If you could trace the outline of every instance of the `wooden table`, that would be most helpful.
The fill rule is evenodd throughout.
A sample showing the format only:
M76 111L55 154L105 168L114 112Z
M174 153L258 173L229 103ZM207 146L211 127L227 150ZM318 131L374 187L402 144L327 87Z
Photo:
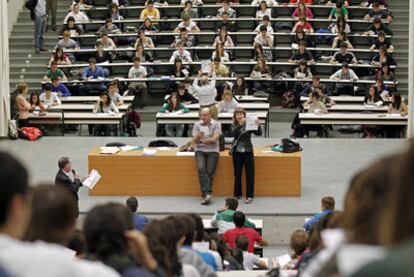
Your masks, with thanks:
M94 189L90 191L90 195L131 195L174 196L197 196L201 195L196 165L195 156L176 156L176 150L164 151L158 151L155 156L143 156L143 151L135 151L119 152L115 155L108 155L100 154L100 147L95 147L90 152L88 158L89 171L95 169L103 176ZM263 152L266 148L255 148L255 165L256 169L255 180L255 196L301 196L301 152L289 154L273 152ZM228 151L220 152L220 158L213 186L213 195L219 195L226 196L233 195L233 186L234 182L232 157L228 155Z

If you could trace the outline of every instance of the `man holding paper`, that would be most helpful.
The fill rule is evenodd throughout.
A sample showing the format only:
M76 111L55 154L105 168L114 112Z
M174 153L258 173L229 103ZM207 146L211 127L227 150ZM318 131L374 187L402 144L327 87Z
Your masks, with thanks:
M59 170L56 175L55 181L55 185L61 186L68 190L72 195L76 205L76 218L79 214L79 208L78 203L79 199L78 194L79 188L83 185L80 177L75 171L72 167L72 163L68 157L63 157L59 159L58 164ZM73 179L70 175L71 172L73 175Z
M210 108L203 108L200 113L200 120L194 124L193 131L193 138L190 147L190 149L195 151L196 160L201 190L203 200L201 201L201 205L207 205L210 203L212 196L212 188L215 172L219 159L219 138L221 134L221 124L213 119L212 120Z
M233 118L233 123L234 125L232 131L234 139L230 153L233 157L234 175L235 179L234 184L234 197L240 199L242 192L241 183L242 185L242 174L243 166L244 164L246 179L246 196L245 203L249 204L253 201L254 195L254 177L255 173L254 164L254 151L251 139L251 135L252 133L258 136L262 136L262 131L259 119L255 114L246 114L246 111L242 108L237 108L234 113Z

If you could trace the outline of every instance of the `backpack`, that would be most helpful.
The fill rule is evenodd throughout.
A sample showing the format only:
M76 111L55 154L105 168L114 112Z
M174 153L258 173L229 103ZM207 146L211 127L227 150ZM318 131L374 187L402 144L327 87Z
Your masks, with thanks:
M22 138L32 141L34 141L40 138L43 134L41 130L37 128L33 127L24 127L22 128L21 129L21 134Z
M39 0L27 0L25 3L25 7L30 10L30 16L31 20L34 20L35 19L35 15L34 11L37 5L38 1Z
M300 146L299 142L296 141L296 140L289 138L283 138L281 141L282 152L285 153L292 153L302 151L302 149Z
M178 147L173 141L169 140L154 140L149 142L148 147Z
M17 125L17 120L12 119L14 120L9 120L8 125L8 135L10 139L18 139L19 135L19 133Z
M294 108L296 106L295 101L295 95L293 91L286 91L282 96L282 107L287 108Z

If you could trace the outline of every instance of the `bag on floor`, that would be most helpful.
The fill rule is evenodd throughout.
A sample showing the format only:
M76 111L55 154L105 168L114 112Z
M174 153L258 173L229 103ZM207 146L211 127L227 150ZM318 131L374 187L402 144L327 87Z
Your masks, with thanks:
M19 133L17 125L17 120L12 119L14 120L9 120L8 125L8 135L10 139L18 139L19 135Z
M42 137L42 132L40 129L33 127L24 127L22 128L21 129L21 133L23 138L28 139L26 140L34 141Z
M296 107L295 98L295 93L292 91L286 91L282 96L282 107L285 108L292 108Z

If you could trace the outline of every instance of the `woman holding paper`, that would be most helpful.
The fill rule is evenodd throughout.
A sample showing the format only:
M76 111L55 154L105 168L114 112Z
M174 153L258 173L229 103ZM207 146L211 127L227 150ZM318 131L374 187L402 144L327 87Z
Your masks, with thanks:
M184 112L184 113L189 112L189 110L185 105L180 102L178 95L174 91L170 96L167 103L166 102L160 110L160 113ZM166 124L166 133L168 137L182 137L184 128L184 124Z
M246 115L246 111L242 108L237 108L234 113L233 118L233 122L234 126L232 131L234 139L230 153L233 157L234 175L235 179L234 184L234 196L239 199L241 197L242 191L241 185L242 183L242 176L243 166L244 164L246 179L246 196L245 203L249 204L253 201L254 195L254 176L255 172L254 165L254 151L251 139L251 135L252 133L258 136L262 136L262 131L260 122L256 116L252 114Z

